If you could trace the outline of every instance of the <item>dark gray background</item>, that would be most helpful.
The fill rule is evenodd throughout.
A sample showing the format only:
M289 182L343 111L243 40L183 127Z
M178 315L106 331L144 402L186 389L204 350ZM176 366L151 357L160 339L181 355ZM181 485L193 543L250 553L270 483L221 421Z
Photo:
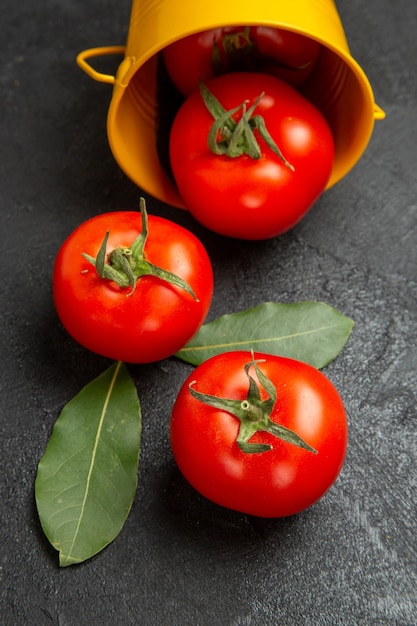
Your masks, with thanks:
M413 0L351 0L338 3L352 53L365 70L387 119L377 123L370 145L359 164L342 182L325 194L301 224L277 240L250 244L219 238L196 225L188 215L149 200L152 211L179 221L202 238L212 258L217 284L209 319L269 300L291 302L306 299L323 300L355 319L355 329L344 351L325 371L345 400L350 426L350 445L342 474L328 494L310 510L284 520L259 520L225 510L200 498L178 474L168 441L169 410L190 367L174 359L147 366L130 368L141 398L144 422L138 493L124 529L114 543L86 564L59 570L57 557L40 530L32 491L38 463L62 406L110 363L78 347L61 328L53 308L50 283L52 266L57 249L69 232L85 219L102 211L137 208L139 191L120 171L108 148L105 123L112 88L93 82L75 66L75 54L88 47L125 43L130 9L129 0L22 0L2 0L0 94L1 347L1 490L1 624L83 626L88 624L177 626L415 625L417 606L416 493L416 323L417 3Z

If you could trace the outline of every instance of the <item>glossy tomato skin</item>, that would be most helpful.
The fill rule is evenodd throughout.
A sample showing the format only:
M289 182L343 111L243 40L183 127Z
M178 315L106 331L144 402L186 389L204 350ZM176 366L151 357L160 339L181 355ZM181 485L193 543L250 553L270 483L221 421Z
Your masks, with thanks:
M247 100L251 105L262 92L266 92L254 112L263 117L268 131L287 160L295 168L292 172L255 131L261 151L261 157L255 160L246 154L233 158L211 152L206 139L214 121L199 92L194 92L183 104L175 117L170 134L170 161L177 187L186 207L196 219L208 228L220 234L241 239L267 239L287 231L300 221L324 190L331 174L334 160L334 142L330 128L321 113L297 91L279 79L264 74L248 73L234 73L215 78L206 85L227 111Z
M120 211L98 215L83 223L70 234L58 252L53 270L53 293L55 306L61 322L72 337L87 349L111 359L135 363L153 362L170 356L183 346L195 333L204 321L210 305L213 291L213 274L210 260L202 244L191 232L168 220L157 216L148 216L149 233L145 246L145 258L151 263L178 275L187 282L197 296L198 302L184 290L152 276L145 276L138 279L134 293L130 295L131 288L121 288L113 282L99 277L94 267L83 257L82 252L96 257L107 230L110 234L106 251L122 246L130 246L141 231L141 217L139 212Z
M240 421L228 412L207 406L189 394L189 384L195 380L193 387L202 393L238 400L247 398L248 380L243 368L252 359L249 352L229 352L208 359L191 373L181 389L174 406L171 419L171 443L174 456L180 470L189 483L201 494L219 505L244 513L261 517L276 518L292 515L305 509L319 500L335 481L343 465L347 446L348 432L346 414L341 398L334 386L320 371L304 363L286 358L256 353L255 359L265 359L264 363L257 364L274 384L277 390L277 400L270 419L294 431L317 450L317 454L285 442L267 433L257 432L250 441L272 444L273 449L266 452L250 454L242 452L236 442Z
M257 52L256 57L251 53L243 58L240 70L262 71L273 74L297 87L302 85L314 69L319 53L320 45L312 39L291 31L263 26L250 26L249 31L249 39L256 46ZM168 73L177 89L185 96L190 95L198 86L199 80L208 81L216 75L212 66L213 44L217 44L222 72L230 71L229 63L222 41L224 37L243 32L245 27L241 26L232 27L228 26L204 31L183 38L166 47L163 51L163 57ZM243 37L239 40L243 46Z

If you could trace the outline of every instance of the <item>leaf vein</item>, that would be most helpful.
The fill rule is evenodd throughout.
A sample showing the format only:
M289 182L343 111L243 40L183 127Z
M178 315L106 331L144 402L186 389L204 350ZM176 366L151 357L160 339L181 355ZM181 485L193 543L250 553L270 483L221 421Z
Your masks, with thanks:
M321 332L333 328L337 328L339 324L331 324L333 325L323 326L318 328L296 333L292 333L288 335L284 335L276 337L267 337L259 339L251 339L236 341L232 341L214 344L205 344L198 346L187 346L181 349L178 353L183 353L203 350L207 350L221 348L231 345L236 346L245 345L250 345L268 342L277 342L293 338L300 337Z
M86 444L78 449L72 454L68 456L58 465L56 467L53 473L51 473L47 476L48 480L52 480L68 463L70 463L78 456L82 457L82 453L86 448L90 447L90 443L89 440Z
M99 423L93 449L85 490L78 522L76 527L71 545L65 558L71 560L76 560L71 556L74 548L75 544L80 528L86 505L96 457L98 447L102 430L105 417L116 380L122 363L118 362L107 393L105 399L100 417Z

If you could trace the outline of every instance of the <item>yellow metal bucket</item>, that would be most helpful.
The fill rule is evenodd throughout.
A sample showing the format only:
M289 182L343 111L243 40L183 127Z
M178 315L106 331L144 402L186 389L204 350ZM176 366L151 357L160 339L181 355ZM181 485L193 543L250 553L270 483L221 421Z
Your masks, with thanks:
M77 63L93 79L114 85L108 113L107 126L108 139L114 157L125 174L144 191L169 204L180 207L184 206L174 184L163 168L157 148L157 128L160 105L157 94L158 53L171 43L194 33L218 27L247 25L274 27L288 30L310 37L321 44L319 59L303 93L322 111L332 130L336 149L334 166L327 187L331 187L346 175L360 159L371 137L375 120L384 118L385 114L376 104L371 86L364 72L351 55L342 24L333 0L258 0L252 3L246 3L239 0L211 0L205 4L191 0L133 0L128 36L126 46L114 46L88 49L78 54ZM124 55L115 76L98 72L90 63L91 58L110 54Z

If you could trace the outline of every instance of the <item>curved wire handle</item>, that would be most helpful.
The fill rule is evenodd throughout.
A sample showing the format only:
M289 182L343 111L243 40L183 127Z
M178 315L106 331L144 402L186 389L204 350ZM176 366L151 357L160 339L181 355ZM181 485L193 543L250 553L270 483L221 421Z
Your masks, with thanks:
M76 61L79 66L85 73L96 81L111 84L115 84L116 80L115 76L99 72L92 67L87 61L92 58L109 55L124 55L125 51L125 46L105 46L101 47L87 49L79 53L76 58Z

